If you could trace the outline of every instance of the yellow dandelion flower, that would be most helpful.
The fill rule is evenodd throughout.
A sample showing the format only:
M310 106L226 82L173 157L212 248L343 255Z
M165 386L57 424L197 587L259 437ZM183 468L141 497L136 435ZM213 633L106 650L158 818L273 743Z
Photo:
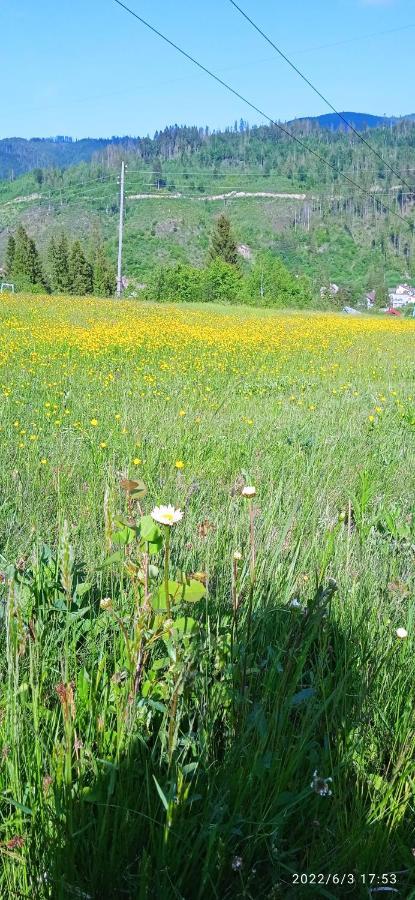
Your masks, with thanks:
M98 420L96 418L92 418L90 421L91 426L96 427L98 426Z
M133 465L137 466L141 464L142 462L142 460L140 458L136 457L133 460Z
M175 467L180 470L184 468L185 464L184 463L182 460L177 460L175 463Z

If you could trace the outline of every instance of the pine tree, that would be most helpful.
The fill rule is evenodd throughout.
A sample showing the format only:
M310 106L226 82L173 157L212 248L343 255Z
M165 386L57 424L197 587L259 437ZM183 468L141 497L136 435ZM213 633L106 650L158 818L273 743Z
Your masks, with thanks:
M76 295L82 296L93 292L93 268L86 258L79 241L75 241L71 249L69 259L69 274L71 285L71 292Z
M98 243L95 253L93 272L93 293L99 296L110 296L114 294L115 282L114 272L112 272L105 254L102 244Z
M27 258L28 260L27 273L32 284L46 284L41 261L34 240L29 237L27 248Z
M69 293L71 290L71 281L69 269L69 250L67 236L63 232L57 242L52 239L49 245L48 254L51 271L52 285L55 292L62 293Z
M5 268L7 275L11 275L13 271L13 266L14 262L16 242L12 234L8 239L6 250L5 263Z
M23 226L19 226L16 233L14 254L13 259L13 263L11 271L14 277L19 276L28 276L29 256L29 238Z
M236 265L238 261L237 245L232 233L231 224L226 215L222 214L217 220L215 229L212 234L211 239L211 244L209 252L209 256L212 261L219 257L228 264Z
M42 286L45 290L49 290L49 286L48 281L44 273L39 254L33 239L29 238L23 226L19 226L16 233L15 243L11 273L13 278L20 278L32 285Z

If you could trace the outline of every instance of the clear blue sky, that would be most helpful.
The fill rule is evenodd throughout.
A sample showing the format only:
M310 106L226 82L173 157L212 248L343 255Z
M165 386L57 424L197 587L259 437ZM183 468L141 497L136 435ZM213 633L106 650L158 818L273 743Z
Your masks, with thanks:
M75 136L145 135L174 122L222 127L242 117L253 123L261 119L158 39L110 0L0 0L1 68L2 87L0 136L43 136L63 134ZM414 0L292 0L282 3L272 0L240 0L240 5L271 35L339 109L392 114L415 113L413 60L411 54L415 36L415 26L384 35L376 33L415 25ZM284 119L327 112L327 108L233 9L228 0L197 2L186 0L125 0L128 4L275 118Z

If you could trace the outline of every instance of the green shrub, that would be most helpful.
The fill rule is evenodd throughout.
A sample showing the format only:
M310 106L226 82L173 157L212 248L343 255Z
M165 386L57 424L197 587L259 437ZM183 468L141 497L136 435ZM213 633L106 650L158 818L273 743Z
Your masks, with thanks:
M313 298L310 284L307 278L303 276L294 276L286 267L280 258L269 252L259 255L247 276L244 280L242 296L244 302L254 306L305 308L313 305Z

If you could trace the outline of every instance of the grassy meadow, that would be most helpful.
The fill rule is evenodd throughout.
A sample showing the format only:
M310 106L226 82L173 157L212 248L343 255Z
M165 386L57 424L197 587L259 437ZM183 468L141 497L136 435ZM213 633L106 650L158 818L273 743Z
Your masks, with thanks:
M0 644L0 897L132 899L142 900L370 896L370 887L390 885L403 897L415 897L414 552L415 323L409 320L162 305L69 298L3 297L0 301ZM171 528L150 518L152 509L170 503L185 513ZM245 486L255 486L255 496L243 496Z

